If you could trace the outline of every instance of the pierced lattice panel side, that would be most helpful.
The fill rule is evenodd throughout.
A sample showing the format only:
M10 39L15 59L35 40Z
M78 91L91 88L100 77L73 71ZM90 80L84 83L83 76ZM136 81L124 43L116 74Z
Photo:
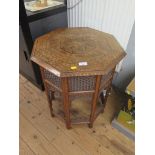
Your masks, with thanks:
M95 84L96 76L78 76L74 77L69 77L68 80L69 88L69 92L80 91L90 91L95 89ZM61 78L46 70L44 70L44 76L46 80L47 80L57 87L61 89ZM105 87L107 83L108 85L113 75L113 72L111 71L105 75L102 76L100 89L103 88L104 88L104 85ZM54 87L53 89L55 89Z
M87 76L83 77L79 76L81 77L73 77L69 78L69 91L85 91L94 90L95 84L95 76Z
M59 88L61 88L61 81L60 77L57 76L53 74L46 70L44 70L44 75L45 79L49 81L53 84Z
M102 83L105 81L106 81L112 77L113 73L111 70L110 72L105 75L102 76L101 84Z
M109 84L109 82L113 76L113 71L111 71L105 75L102 76L100 88L103 87L104 87L104 84L105 86L108 82Z
M84 77L80 76L80 77L78 76L76 77L69 77L68 79L69 87L69 91L83 91L94 90L95 84L95 76L86 76ZM61 88L61 78L46 70L44 70L44 76L46 80L47 80L59 88Z

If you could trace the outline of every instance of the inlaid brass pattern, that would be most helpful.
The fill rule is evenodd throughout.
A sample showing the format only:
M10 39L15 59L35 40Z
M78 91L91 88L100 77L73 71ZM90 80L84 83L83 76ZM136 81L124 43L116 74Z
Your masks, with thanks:
M89 28L60 28L38 38L35 42L32 54L32 60L37 63L44 67L50 71L54 69L53 73L58 72L60 77L71 76L80 76L97 75L101 75L105 74L117 64L125 55L125 53L123 49L112 35ZM88 66L78 66L78 62L87 62ZM73 65L77 66L76 71L71 69L72 64Z

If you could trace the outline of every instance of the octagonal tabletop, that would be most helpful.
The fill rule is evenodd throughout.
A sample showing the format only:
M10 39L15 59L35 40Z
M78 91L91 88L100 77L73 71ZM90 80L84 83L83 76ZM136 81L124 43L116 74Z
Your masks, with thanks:
M119 62L126 54L123 49L115 38L110 34L99 31L89 28L60 28L62 29L57 29L46 34L36 39L31 56L31 60L51 72L60 77L79 76L99 75L103 75L105 74L119 63Z

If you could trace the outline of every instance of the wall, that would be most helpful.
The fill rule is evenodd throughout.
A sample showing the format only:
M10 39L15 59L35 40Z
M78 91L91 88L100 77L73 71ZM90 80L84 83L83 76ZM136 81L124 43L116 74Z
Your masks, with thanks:
M102 31L110 33L114 35L125 50L126 50L129 39L134 21L134 0L83 0L75 7L71 9L68 9L68 23L69 27L89 27ZM71 7L75 5L79 0L67 0L68 7ZM117 71L120 71L121 67L121 62L120 64L117 68Z
M113 84L119 88L119 89L124 90L125 90L125 89L131 80L134 78L135 74L135 24L134 24L132 29L132 33L131 33L127 48L126 53L127 51L127 55L123 62L122 66L122 70L118 73L117 73L115 77L114 76Z

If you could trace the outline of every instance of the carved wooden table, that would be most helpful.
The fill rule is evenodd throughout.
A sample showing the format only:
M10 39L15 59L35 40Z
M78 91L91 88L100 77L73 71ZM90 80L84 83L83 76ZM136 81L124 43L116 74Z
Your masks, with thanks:
M31 60L38 64L40 67L44 83L50 109L52 117L53 115L52 100L55 100L54 92L60 92L63 103L64 113L67 129L71 128L71 124L84 123L88 123L91 128L94 121L100 112L103 112L111 87L111 85L115 69L115 67L119 62L126 54L120 45L117 41L112 35L89 28L66 28L62 29L58 29L40 37L36 39L33 49ZM87 119L73 122L70 117L70 113L71 101L74 96L79 96L81 95L88 95L92 96L90 115ZM101 102L101 106L97 110L96 106L99 98Z

